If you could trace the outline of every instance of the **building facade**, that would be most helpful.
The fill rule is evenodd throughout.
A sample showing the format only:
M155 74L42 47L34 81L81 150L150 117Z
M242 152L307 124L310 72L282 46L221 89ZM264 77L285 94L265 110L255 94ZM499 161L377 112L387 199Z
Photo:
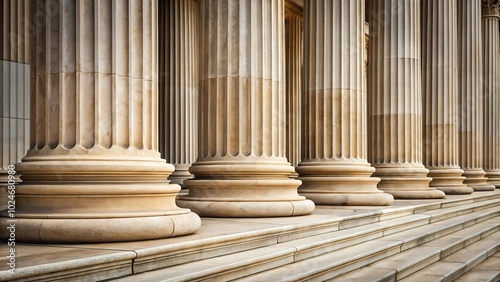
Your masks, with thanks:
M142 0L126 1L2 0L1 63L0 87L2 91L1 140L2 183L6 183L11 164L23 181L15 185L17 240L32 242L103 242L145 240L191 234L200 227L200 217L265 217L307 215L318 205L390 206L394 199L439 199L448 194L467 194L492 190L500 185L499 1L493 0L309 0L302 1L266 0ZM0 235L6 239L9 212L2 212ZM180 187L188 189L179 196Z

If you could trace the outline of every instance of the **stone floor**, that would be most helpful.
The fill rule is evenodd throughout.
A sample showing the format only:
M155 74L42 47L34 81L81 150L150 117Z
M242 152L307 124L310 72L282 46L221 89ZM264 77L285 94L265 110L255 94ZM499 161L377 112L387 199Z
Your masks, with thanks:
M6 281L15 278L21 279L35 276L39 279L65 278L79 272L87 273L86 280L94 280L125 276L194 260L202 259L206 256L215 256L219 253L226 252L229 247L238 252L238 248L249 248L249 244L263 244L267 241L274 242L279 241L288 236L294 236L298 233L308 233L313 234L319 225L323 229L342 230L354 222L359 226L360 222L374 222L383 217L395 217L399 214L411 214L417 209L427 209L432 206L440 206L459 201L465 202L476 197L500 194L500 189L493 192L476 192L471 195L449 196L445 199L433 200L396 200L392 206L376 207L318 206L312 215L283 218L202 218L202 226L195 234L183 237L134 242L91 244L16 244L16 275L8 273L9 247L4 241L0 245L0 281Z

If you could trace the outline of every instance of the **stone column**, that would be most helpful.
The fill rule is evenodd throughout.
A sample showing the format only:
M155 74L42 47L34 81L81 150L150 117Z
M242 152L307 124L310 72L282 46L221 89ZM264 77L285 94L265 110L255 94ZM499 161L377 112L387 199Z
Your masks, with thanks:
M423 109L423 133L424 147L423 162L429 171L428 176L432 178L430 186L449 194L472 194L473 189L464 185L463 171L458 164L458 128L457 111L458 103L457 88L458 84L457 77L457 37L456 33L457 29L456 0L422 0L422 87Z
M297 167L301 157L301 110L302 76L302 55L303 51L302 44L303 15L301 10L290 2L286 2L285 17L285 33L286 85L285 89L286 93L286 142L285 146L287 159L293 167ZM291 175L296 178L298 175L296 172Z
M29 1L24 0L20 1L0 1L0 16L1 20L0 33L0 98L1 102L0 113L0 196L0 207L6 206L7 200L3 197L7 194L3 188L7 186L8 176L8 165L15 165L25 154L28 147L29 129L29 106L30 98L29 91L30 87L29 83L30 74L29 31L29 16L30 8ZM16 176L16 181L20 181L18 176Z
M190 165L196 160L197 140L196 131L198 84L199 80L198 71L198 37L197 33L198 25L198 18L197 3L192 0L181 0L167 1L161 0L159 4L159 39L160 43L159 58L159 69L160 73L159 88L159 116L160 152L167 162L175 165L175 171L169 178L172 182L183 186L183 181L192 177L188 170Z
M393 195L395 198L410 199L443 198L445 194L441 191L429 187L430 178L426 176L429 171L422 165L422 111L421 88L421 71L420 0L372 0L369 7L370 38L368 72L368 127L369 137L368 160L377 169L374 175L381 178L378 188Z
M483 78L484 112L484 156L483 165L489 185L490 184L500 188L500 101L498 89L499 79L499 65L498 60L499 38L499 24L500 12L499 8L500 2L497 0L488 0L482 2L482 27L483 49Z
M190 193L178 201L179 205L191 208L200 215L220 217L258 217L285 216L309 214L314 210L314 203L297 194L297 189L301 181L289 178L294 169L287 161L285 151L285 98L284 1L223 0L219 1L200 0L200 84L199 153L197 161L189 168L196 178L184 181Z
M463 183L477 191L489 191L494 189L493 185L488 184L483 167L483 97L482 93L483 89L481 84L482 74L482 59L481 12L481 0L471 0L467 1L457 1L458 19L458 46L457 50L458 58L458 91L459 97L458 102L459 128L459 163L464 172L465 179Z
M30 150L18 166L23 182L17 187L16 204L16 239L20 241L45 242L101 242L155 239L192 233L200 227L200 217L186 209L176 207L175 198L181 187L168 183L167 179L175 167L161 159L157 147L157 2L150 0L118 1L105 0L95 1L39 1L32 2L36 11L32 19L36 26L33 44L35 67L32 71L36 84L32 93ZM6 219L2 217L0 234L2 239L6 238Z
M303 159L297 169L303 183L298 192L318 204L333 205L390 205L394 197L377 189L378 178L370 176L375 171L366 160L366 95L364 87L364 15L365 11L364 0L313 0L305 2L304 59L305 79L303 107L303 140L304 144Z

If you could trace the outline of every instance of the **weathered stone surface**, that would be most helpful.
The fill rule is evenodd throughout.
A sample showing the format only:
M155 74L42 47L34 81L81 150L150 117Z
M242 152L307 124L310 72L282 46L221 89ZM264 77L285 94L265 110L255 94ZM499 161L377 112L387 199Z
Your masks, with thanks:
M184 187L183 181L192 177L188 170L190 165L196 160L197 152L197 107L199 75L198 64L198 11L197 2L192 0L177 0L175 1L159 1L159 150L167 162L175 165L175 171L168 177L171 181Z
M285 146L285 120L284 1L261 1L257 4L250 0L238 1L206 1L200 1L200 97L199 152L197 161L191 166L190 171L195 177L184 182L189 190L189 195L180 197L177 204L191 209L203 216L228 217L264 217L302 215L311 213L314 209L314 203L297 194L297 188L301 181L289 178L295 170L286 159Z
M366 160L366 93L364 87L364 49L365 45L364 22L364 1L344 1L316 0L305 2L304 74L303 115L303 143L302 160L297 169L303 183L298 192L320 205L390 205L394 197L377 189L377 184L380 179L370 175L375 171Z
M483 59L481 28L481 0L472 0L470 1L457 1L458 27L457 31L458 37L458 47L457 51L458 59L458 90L459 96L458 103L459 127L459 163L464 172L465 179L463 183L477 191L486 191L493 190L494 186L487 183L483 166L483 118L483 111L484 109L481 83Z
M157 30L156 26L157 6L155 1L115 2L110 1L62 2L32 1L33 17L39 17L32 43L33 57L32 76L36 87L32 87L32 118L29 151L17 168L22 175L23 183L17 186L16 205L16 240L38 242L103 242L153 239L194 233L200 226L200 217L186 209L176 207L175 198L180 187L174 184L169 184L167 178L175 168L161 159L157 147ZM7 238L8 215L4 212L1 221L0 238Z
M374 176L382 178L377 188L391 194L396 198L413 199L424 198L442 198L446 195L441 191L429 187L429 183L432 179L426 176L429 171L422 165L422 139L421 62L420 9L420 1L406 0L375 0L369 2L368 18L370 25L370 40L368 60L368 144L368 160L376 169Z
M488 178L488 183L500 188L500 100L499 77L500 73L499 68L499 36L500 2L497 0L482 1L482 17L481 21L482 29L483 63L483 81L482 86L484 101L484 141L484 152L483 167L486 173L485 177Z
M463 184L465 177L462 177L463 171L458 164L458 128L457 109L458 105L457 78L457 40L456 32L457 28L456 1L452 0L437 1L429 0L422 0L422 82L423 136L424 145L423 162L429 171L428 175L432 180L429 185L448 194L472 194L473 189Z

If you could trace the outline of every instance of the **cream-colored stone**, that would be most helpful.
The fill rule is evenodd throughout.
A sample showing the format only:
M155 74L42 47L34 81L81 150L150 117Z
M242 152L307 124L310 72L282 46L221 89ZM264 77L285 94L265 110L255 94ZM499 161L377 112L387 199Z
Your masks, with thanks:
M303 144L302 161L297 168L302 184L298 192L320 205L391 205L393 197L377 189L377 184L380 179L370 175L375 171L366 160L366 96L364 85L364 1L341 1L316 0L305 2L304 74L303 113Z
M153 239L194 233L200 226L200 217L186 209L176 207L175 199L180 186L169 184L167 178L173 171L173 166L161 159L157 147L157 67L156 26L157 4L153 1L115 2L110 1L49 3L45 1L32 1L33 17L38 17L31 49L35 52L32 76L32 116L30 149L16 169L22 174L23 183L18 185L16 193L16 240L39 242L105 242ZM0 238L6 238L7 212L3 212L1 222ZM122 61L127 61L126 71L118 68ZM117 57L118 48L126 49L122 57ZM94 50L90 53L92 60L87 59L87 47Z
M285 128L284 1L263 1L256 5L250 0L238 1L204 1L199 1L200 13L200 111L198 160L189 168L196 178L184 181L190 193L179 198L178 205L189 208L203 216L226 217L264 217L302 215L311 213L314 209L314 203L297 194L297 188L301 182L290 178L295 169L286 161L285 146Z
M184 187L183 181L192 177L188 170L191 164L196 160L197 152L197 115L198 83L199 79L198 72L198 13L197 2L192 0L177 0L175 1L159 1L159 114L159 148L163 158L175 166L175 171L168 177L171 181Z
M488 178L488 183L500 188L500 121L500 98L498 98L499 93L499 77L500 73L499 68L499 34L500 2L497 0L488 0L482 2L482 18L481 22L482 28L483 62L483 85L482 89L484 97L484 146L484 152L483 167L486 173L485 177Z
M473 189L463 184L464 177L462 177L463 171L458 164L458 153L457 86L457 56L456 52L457 44L456 33L457 25L456 0L433 1L429 0L422 0L422 98L423 122L424 126L423 135L424 146L423 163L429 171L428 175L432 180L429 185L448 194L472 194Z
M370 28L370 34L368 62L368 134L368 160L376 169L374 176L382 178L377 188L392 195L396 198L411 199L443 198L446 194L428 186L432 179L426 176L429 171L422 165L422 130L421 75L420 1L406 0L375 0L370 2L368 12Z
M302 10L289 2L285 2L285 39L286 93L286 147L285 145L287 160L296 168L301 159L301 104L303 69L302 65L303 49L303 15ZM295 172L291 177L296 177L299 175Z
M458 27L457 31L458 37L457 48L458 62L458 92L459 96L458 103L459 106L458 110L459 120L458 128L459 132L459 164L464 171L465 178L464 183L476 191L489 191L494 189L493 185L487 184L483 167L483 100L482 89L480 81L482 76L482 63L483 57L481 29L481 0L473 0L471 1L457 1Z

